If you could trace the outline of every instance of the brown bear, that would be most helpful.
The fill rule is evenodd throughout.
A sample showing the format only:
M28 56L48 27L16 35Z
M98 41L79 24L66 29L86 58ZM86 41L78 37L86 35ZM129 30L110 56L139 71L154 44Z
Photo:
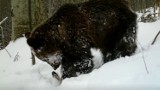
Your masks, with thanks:
M27 38L27 42L35 56L37 56L39 59L48 63L56 70L60 65L61 67L62 76L58 76L53 70L53 76L57 77L62 80L66 78L74 77L80 74L85 74L91 72L96 64L93 59L92 50L90 49L94 48L99 49L103 56L103 63L113 60L119 57L128 56L132 55L135 51L137 46L136 43L136 15L131 9L128 4L125 0L91 0L86 2L78 4L66 4L59 8L56 13L42 24L35 28L30 34Z

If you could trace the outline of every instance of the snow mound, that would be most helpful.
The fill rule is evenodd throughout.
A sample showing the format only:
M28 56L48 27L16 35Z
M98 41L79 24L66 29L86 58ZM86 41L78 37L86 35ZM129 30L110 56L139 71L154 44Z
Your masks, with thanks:
M31 63L31 54L25 38L21 38L17 40L14 42L11 41L9 45L6 48L6 50L1 50L0 53L0 90L67 90L65 89L72 90L108 90L159 90L160 88L160 56L159 58L160 50L160 35L157 39L155 44L151 45L152 42L155 36L158 32L160 29L160 20L157 21L153 23L138 23L138 37L137 35L138 41L137 39L138 48L135 54L129 57L128 56L119 58L113 61L107 63L102 66L98 69L93 70L91 73L78 76L79 77L68 78L64 80L63 81L60 86L57 86L58 82L52 77L51 73L53 69L46 63L41 61L36 58L36 65L32 66ZM95 59L100 59L101 55L99 51L97 50L92 50L92 53L95 57ZM11 58L7 52L7 50L11 54ZM147 69L147 71L145 67L145 63L146 63ZM100 64L103 62L96 62Z

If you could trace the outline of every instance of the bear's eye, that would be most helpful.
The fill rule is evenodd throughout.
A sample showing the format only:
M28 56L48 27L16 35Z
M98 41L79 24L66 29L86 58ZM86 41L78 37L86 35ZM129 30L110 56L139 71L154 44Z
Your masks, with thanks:
M40 49L40 48L45 46L46 42L44 39L39 39L41 38L35 39L29 38L27 41L28 45L34 49L37 50L35 49Z

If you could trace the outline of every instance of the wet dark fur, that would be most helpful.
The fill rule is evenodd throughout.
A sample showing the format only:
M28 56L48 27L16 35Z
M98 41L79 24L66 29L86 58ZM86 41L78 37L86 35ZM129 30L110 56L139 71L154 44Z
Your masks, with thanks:
M36 56L40 59L47 62L46 55L53 55L58 50L62 55L62 60L59 64L55 65L50 65L56 69L61 63L62 67L62 74L63 72L62 79L77 76L77 73L88 73L92 71L93 67L92 56L89 48L99 48L102 52L104 56L104 62L110 61L121 56L131 55L135 52L136 46L136 14L132 12L128 6L127 2L123 0L91 0L81 4L67 4L63 6L50 18L45 22L33 30L28 38L27 43L31 46L33 51L34 51ZM38 52L39 48L42 51Z

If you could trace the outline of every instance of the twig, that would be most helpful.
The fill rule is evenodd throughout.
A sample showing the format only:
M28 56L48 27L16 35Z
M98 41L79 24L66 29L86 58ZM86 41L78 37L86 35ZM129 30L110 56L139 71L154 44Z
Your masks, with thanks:
M45 77L41 74L41 73L39 69L37 70L40 76L40 79Z
M18 51L14 59L14 63L16 61L18 61L19 57L18 53L19 53Z
M0 20L0 25L1 32L2 36L1 34L2 38L2 44L4 48L4 36L3 27L1 25L4 21L6 21L8 17L4 18L1 22Z
M140 43L141 42L136 41L139 43L141 49L142 54L143 62L144 63L147 74L149 74L148 68L145 60L143 49L141 44Z
M6 52L7 52L10 57L13 57L11 55L6 48L4 48Z
M0 20L0 25L5 21L6 21L8 17L4 18L1 22Z
M32 59L32 65L35 65L36 63L35 57L31 51Z
M156 35L152 43L152 46L154 44L157 38L160 33L160 30Z
M4 48L4 36L3 27L0 25L1 32L2 36L1 34L2 38L2 45Z

